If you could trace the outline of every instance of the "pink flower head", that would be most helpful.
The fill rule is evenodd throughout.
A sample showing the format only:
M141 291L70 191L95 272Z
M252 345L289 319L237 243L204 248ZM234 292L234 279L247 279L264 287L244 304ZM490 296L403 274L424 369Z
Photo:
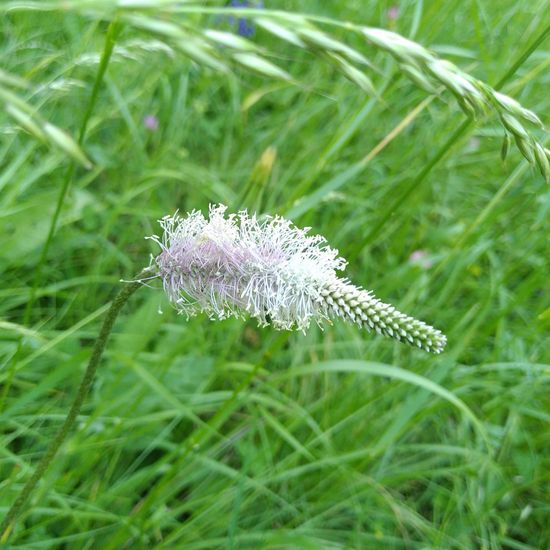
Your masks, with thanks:
M157 117L153 115L146 115L143 120L143 124L145 128L153 132L158 130L159 126L159 121Z
M394 5L389 8L387 12L387 16L389 20L394 21L399 17L399 7L395 5Z
M319 235L308 235L310 228L301 229L280 216L259 218L244 211L226 216L227 206L211 204L208 219L195 210L183 218L177 214L160 219L163 237L150 237L161 247L161 252L153 261L168 297L179 312L189 316L204 312L214 319L223 319L229 316L242 317L245 313L257 319L262 327L271 324L278 329L298 329L304 331L314 319L319 325L323 321L338 317L374 331L437 353L443 349L446 339L440 332L425 324L399 312L392 306L383 303L370 293L338 277L337 273L345 268L347 262Z
M409 263L420 266L424 269L428 269L432 267L433 263L429 256L428 252L424 250L416 250L412 252L409 258Z
M346 263L337 252L326 245L323 237L307 235L309 228L299 229L281 217L268 217L260 221L255 215L249 216L245 210L225 217L226 206L212 204L208 221L199 211L193 211L184 219L178 215L165 217L160 222L164 232L164 240L154 238L163 249L156 261L166 292L178 310L188 315L206 311L211 317L222 319L230 315L241 316L244 310L258 319L261 325L272 324L278 328L307 328L312 317L323 316L316 305L320 299L321 282L337 278L334 271L343 269Z

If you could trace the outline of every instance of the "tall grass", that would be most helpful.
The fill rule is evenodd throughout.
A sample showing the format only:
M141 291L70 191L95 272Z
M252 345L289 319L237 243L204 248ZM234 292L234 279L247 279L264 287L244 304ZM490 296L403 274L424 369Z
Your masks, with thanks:
M214 324L200 317L186 321L175 314L159 291L141 289L123 310L78 424L42 479L12 531L10 543L31 548L246 548L269 547L294 548L543 548L549 545L549 328L547 236L550 190L537 170L512 146L501 161L502 119L487 111L470 120L449 91L428 96L390 56L338 22L391 29L421 44L474 77L511 96L548 122L550 2L483 1L468 3L400 2L397 20L388 17L389 2L277 3L279 12L312 14L309 24L366 58L368 65L303 30L298 46L270 33L260 19L276 21L267 10L218 10L220 2L164 16L156 9L111 11L114 2L72 2L74 9L62 10L57 2L6 2L1 8L2 87L18 98L22 115L0 111L0 227L4 236L0 254L0 395L0 517L8 511L66 416L109 301L124 278L131 278L155 251L143 236L156 232L156 219L175 210L204 209L211 202L281 214L326 236L350 261L349 278L445 330L449 341L447 353L435 358L343 325L301 333L276 332L234 319ZM233 16L256 20L251 52L209 44L206 58L197 57L206 29L234 33ZM191 43L143 27L154 18L194 34ZM113 20L119 28L106 59L105 32ZM548 147L546 134L524 123L535 141ZM57 141L39 133L46 123L61 130ZM156 116L158 129L143 121ZM93 166L84 168L81 153Z

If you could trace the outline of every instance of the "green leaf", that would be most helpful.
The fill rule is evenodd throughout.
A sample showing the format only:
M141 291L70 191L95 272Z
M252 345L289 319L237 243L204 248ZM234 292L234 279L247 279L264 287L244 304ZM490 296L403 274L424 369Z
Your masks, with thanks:
M488 445L488 436L485 429L479 420L467 405L452 393L438 384L424 377L399 367L378 363L355 360L333 360L291 368L286 371L271 376L271 380L280 380L320 373L335 372L350 372L369 375L386 377L408 383L427 390L449 402L463 413L470 420L484 440Z

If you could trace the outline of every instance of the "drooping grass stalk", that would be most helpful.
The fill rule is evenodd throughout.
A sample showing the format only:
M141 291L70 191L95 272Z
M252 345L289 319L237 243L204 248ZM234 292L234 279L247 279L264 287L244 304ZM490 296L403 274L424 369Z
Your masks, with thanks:
M364 69L373 65L363 53L318 28L315 23L340 28L359 35L373 48L391 55L397 63L402 73L418 86L431 94L438 94L437 87L441 85L454 96L462 110L471 118L490 113L496 114L504 133L503 158L507 154L510 142L514 141L522 155L534 166L538 168L545 179L550 182L550 152L531 130L530 126L543 128L542 122L534 112L525 108L514 99L500 92L419 44L392 31L310 14L241 7L207 7L190 2L183 6L174 0L169 0L161 6L171 21L134 10L121 9L95 13L95 17L118 18L139 31L154 34L197 63L226 74L236 65L270 78L281 79L287 82L296 82L292 75L267 59L269 51L252 41L232 33L210 28L202 29L173 17L193 14L216 15L224 14L249 18L266 31L281 40L316 54L333 65L368 94L376 95L374 85ZM64 3L64 8L79 11L87 6L74 0ZM52 9L47 4L33 5L31 9ZM20 5L16 2L17 9L30 9L28 4ZM155 3L145 2L142 7L152 7Z
M26 304L23 316L22 325L27 326L30 321L33 307L36 298L36 294L41 282L43 269L53 238L64 202L76 169L76 163L73 158L69 165L58 196L54 213L51 219L47 236L36 266L28 300ZM80 147L85 137L89 120L94 109L102 82L112 54L120 26L118 22L114 21L108 26L104 47L89 100L80 128L77 142ZM22 349L22 337L20 337L9 369L0 400L0 412L4 409L5 402L13 381L17 365Z
M531 126L543 128L542 122L534 112L525 108L517 101L462 70L454 64L440 57L420 44L392 31L305 13L291 13L279 10L258 9L250 7L205 6L193 1L183 3L171 0L162 3L162 10L168 17L160 17L147 11L141 12L133 6L120 8L116 2L99 3L71 0L63 3L65 8L77 11L89 8L88 4L98 8L94 15L99 18L118 18L139 31L155 35L195 62L225 74L230 72L232 66L238 66L267 77L295 83L293 76L268 59L272 53L261 45L233 33L211 28L202 29L177 16L204 15L224 15L248 18L276 38L316 54L333 65L368 94L375 95L376 90L364 67L372 68L372 63L363 53L329 34L314 24L337 27L360 36L370 47L390 55L395 59L401 72L418 86L430 94L437 94L437 87L441 86L454 96L461 109L471 118L491 113L497 116L504 134L503 157L508 150L509 143L513 140L521 153L532 165L538 167L545 180L550 181L550 152L531 130ZM23 4L14 1L11 9L53 9L49 3ZM139 5L144 8L156 7L156 2L147 1ZM114 10L116 4L120 9Z
M335 65L351 80L369 94L376 93L372 83L363 68L372 65L361 51L354 49L315 26L314 22L340 27L359 35L372 47L391 55L398 64L402 73L418 86L431 94L437 94L436 86L441 85L454 96L460 107L468 116L473 118L490 113L497 115L505 136L503 151L507 151L509 142L513 139L522 155L534 166L538 167L544 178L550 182L550 152L530 130L529 125L543 129L543 124L537 115L512 98L505 95L419 44L392 31L300 13L289 13L276 10L262 10L246 8L209 7L180 4L172 6L172 12L182 14L215 14L224 13L249 17L271 34L295 47L302 48L333 60ZM215 65L223 62L244 66L267 77L293 81L292 76L265 58L266 51L254 43L233 34L210 29L205 30L184 28L142 15L123 15L122 18L135 27L170 39L186 35L194 41L194 52L184 51L199 63L208 64L215 69L228 71L228 66L218 69ZM224 56L217 57L216 45L224 52ZM543 30L541 42L548 31Z
M115 321L122 307L133 293L142 285L141 280L151 274L150 268L146 268L138 275L137 279L125 285L114 299L107 313L94 347L84 375L64 423L36 467L35 471L26 483L5 517L0 526L0 543L6 542L26 502L47 470L58 451L71 430L79 414L84 401L90 389L108 339L111 333Z
M451 149L473 124L474 120L470 119L463 122L431 158L416 177L402 194L396 197L392 204L386 209L386 213L372 229L365 238L366 245L371 242L377 237L386 221L404 204L407 198L420 188L425 179L447 154ZM507 83L522 65L537 49L550 34L550 25L548 25L539 35L521 54L508 70L495 85L494 89L499 90Z

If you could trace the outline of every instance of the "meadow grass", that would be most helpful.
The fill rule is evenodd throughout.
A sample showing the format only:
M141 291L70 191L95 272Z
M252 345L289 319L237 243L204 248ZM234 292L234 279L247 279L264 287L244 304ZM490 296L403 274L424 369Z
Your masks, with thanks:
M0 110L0 297L0 517L7 512L66 416L108 305L124 280L134 277L158 250L142 237L158 232L157 218L218 203L282 215L321 234L349 260L348 277L400 308L443 329L449 339L446 352L435 357L340 323L302 334L257 327L255 322L232 319L221 322L177 316L160 290L140 289L122 311L78 423L27 504L10 537L14 547L37 548L421 548L541 549L550 546L550 398L550 323L548 251L550 188L514 147L501 162L502 128L494 116L470 122L449 93L433 98L406 79L393 60L342 28L331 29L331 35L366 55L376 68L368 73L377 94L369 95L323 57L280 41L259 29L251 40L277 55L268 58L293 76L294 82L272 79L238 68L224 75L146 38L127 21L110 25L114 49L109 57L108 23L88 14L54 9L48 12L20 10L3 11L0 26L1 68L31 84L17 92L47 120L70 133L94 166L87 171L63 149L33 139ZM392 29L420 43L516 99L550 124L549 1L479 0L475 2L400 2L397 20L387 18L391 2L277 2L275 8ZM225 16L195 14L181 19L197 27L233 30ZM156 116L158 128L147 128L146 116Z

